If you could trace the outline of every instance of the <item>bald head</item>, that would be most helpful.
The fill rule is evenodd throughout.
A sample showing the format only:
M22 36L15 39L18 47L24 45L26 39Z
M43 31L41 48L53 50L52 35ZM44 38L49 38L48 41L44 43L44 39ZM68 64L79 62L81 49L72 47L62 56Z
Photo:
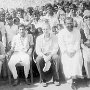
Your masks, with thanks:
M42 27L43 33L49 33L51 30L50 24L48 23L43 23Z

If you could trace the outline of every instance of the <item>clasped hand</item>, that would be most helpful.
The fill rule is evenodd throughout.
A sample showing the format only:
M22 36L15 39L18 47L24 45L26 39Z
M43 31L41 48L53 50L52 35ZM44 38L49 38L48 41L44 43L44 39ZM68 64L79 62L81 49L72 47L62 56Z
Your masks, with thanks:
M77 52L75 51L73 52L66 52L68 56L72 58L75 54Z

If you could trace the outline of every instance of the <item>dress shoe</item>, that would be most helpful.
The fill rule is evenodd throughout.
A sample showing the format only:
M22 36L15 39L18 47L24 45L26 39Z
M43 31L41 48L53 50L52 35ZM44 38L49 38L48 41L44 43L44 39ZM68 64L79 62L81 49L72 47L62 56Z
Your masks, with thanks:
M27 85L30 85L30 81L26 78L25 80Z
M47 85L46 80L42 80L41 84L42 84L43 87L47 87Z
M61 84L57 81L54 81L55 86L59 86Z
M46 82L42 82L42 85L43 87L47 87L47 83Z
M19 83L18 79L15 79L13 85L13 86L17 86Z
M73 90L77 90L76 83L74 81L71 86L71 87Z
M87 86L90 87L90 81L87 81Z

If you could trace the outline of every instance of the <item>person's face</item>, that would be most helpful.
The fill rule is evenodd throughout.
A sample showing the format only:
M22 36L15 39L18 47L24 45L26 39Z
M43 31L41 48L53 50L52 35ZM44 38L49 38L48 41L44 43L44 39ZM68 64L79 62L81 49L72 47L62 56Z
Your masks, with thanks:
M49 25L45 25L43 28L43 32L47 37L50 33L50 29Z
M69 32L73 31L73 22L70 18L68 21L68 18L65 22L66 28L67 26L68 31L71 31Z
M23 38L25 34L25 28L23 27L19 27L19 33Z
M5 21L5 15L3 14L0 15L0 20L3 21Z
M11 19L9 20L7 20L8 25L12 25L13 24L13 20Z
M12 17L15 17L16 15L15 11L11 11L10 14Z
M59 20L65 20L66 15L64 14L60 14Z
M17 15L15 15L19 18L23 17L21 16L21 12L17 12Z
M65 8L66 13L69 13L70 11L70 9L69 8Z
M90 16L85 16L84 18L84 22L86 22L89 26L90 24Z
M14 24L19 25L20 24L20 20L17 19L16 23L15 21Z

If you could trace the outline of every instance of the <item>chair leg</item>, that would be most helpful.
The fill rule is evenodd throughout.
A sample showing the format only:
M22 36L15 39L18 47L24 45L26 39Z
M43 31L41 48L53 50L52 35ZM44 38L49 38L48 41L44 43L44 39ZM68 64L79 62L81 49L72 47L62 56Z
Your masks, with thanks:
M9 69L9 66L8 69L8 77L9 83L11 86L11 73Z
M33 73L32 66L32 62L31 60L30 68L31 80L31 84L33 84Z
M10 70L8 66L8 62L6 58L6 63L7 69L8 79L10 86L11 84L11 74Z

